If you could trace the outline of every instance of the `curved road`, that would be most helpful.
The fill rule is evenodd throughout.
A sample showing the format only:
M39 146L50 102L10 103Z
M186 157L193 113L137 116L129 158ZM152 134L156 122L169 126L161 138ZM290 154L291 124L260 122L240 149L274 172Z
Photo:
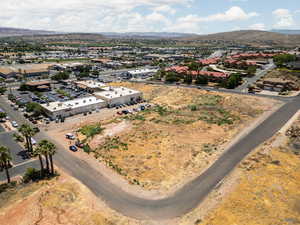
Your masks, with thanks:
M259 125L251 132L228 150L208 169L202 174L194 180L188 183L171 196L160 200L151 200L139 198L123 191L117 186L113 184L85 162L81 160L64 150L59 152L56 156L56 164L64 169L73 176L79 180L85 185L97 196L104 200L109 206L125 215L139 219L168 219L180 216L190 211L194 208L213 190L216 185L234 169L239 162L257 146L274 135L300 108L300 95L293 98L275 112L267 119ZM64 148L58 143L56 143L60 149ZM47 136L42 131L41 136Z
M269 117L227 151L208 169L198 177L184 186L172 195L166 198L157 200L150 200L137 197L122 190L117 186L112 183L84 161L71 154L70 152L64 150L63 146L50 137L42 130L36 138L38 139L45 138L53 141L58 146L58 151L55 157L55 163L84 184L97 196L103 200L112 208L125 215L139 219L154 219L159 220L172 218L180 216L194 209L214 188L225 177L234 169L239 162L257 146L274 135L300 108L300 96L286 99L286 103Z

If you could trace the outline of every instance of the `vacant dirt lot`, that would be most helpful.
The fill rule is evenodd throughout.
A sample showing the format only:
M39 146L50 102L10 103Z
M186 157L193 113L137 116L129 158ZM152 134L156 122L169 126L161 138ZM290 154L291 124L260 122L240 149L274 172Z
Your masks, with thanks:
M279 133L256 149L253 153L240 163L239 167L228 177L222 186L215 189L205 201L196 209L192 212L184 216L181 220L182 224L189 224L192 220L198 225L231 225L235 224L240 225L259 225L276 224L285 225L300 224L300 159L300 147L299 143L300 133L300 118L291 126L298 127L294 133L298 133L298 137L290 134L291 138L286 136L286 132ZM209 208L215 208L207 215Z
M42 181L37 183L33 183L4 193L0 193L0 198L6 202L1 201L0 208L0 224L7 225L57 225L61 224L68 225L111 225L115 224L124 225L128 224L133 225L138 225L139 223L132 219L122 216L105 206L105 204L100 201L84 186L74 179L62 173L60 177L51 181Z
M154 106L144 111L124 116L117 117L102 121L103 125L114 124L104 132L110 133L114 126L120 126L124 120L129 128L113 135L97 135L89 141L94 156L128 180L130 184L135 184L148 190L157 190L169 192L176 189L187 181L198 175L216 159L217 159L231 139L263 113L272 109L277 102L270 100L260 99L252 97L215 93L193 89L125 83L118 84L142 91L146 99Z

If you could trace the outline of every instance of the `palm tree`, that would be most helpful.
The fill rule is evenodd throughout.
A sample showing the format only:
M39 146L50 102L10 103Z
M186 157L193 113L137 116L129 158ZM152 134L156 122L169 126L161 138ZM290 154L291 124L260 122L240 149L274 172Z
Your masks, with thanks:
M36 148L40 149L41 153L44 155L46 162L46 168L48 173L54 174L53 156L56 152L56 146L51 142L47 140L43 140L38 143L38 147Z
M28 124L23 124L19 129L19 131L24 137L26 141L26 147L29 152L33 152L32 137L38 132L35 129Z
M10 163L11 157L9 148L8 148L4 146L0 146L0 168L6 169L5 170L7 178L7 182L9 183L11 182L9 172Z
M44 152L42 151L44 151L42 147L39 145L34 149L34 156L38 156L39 158L41 170L40 169L41 175L42 178L44 175L44 166L42 156Z

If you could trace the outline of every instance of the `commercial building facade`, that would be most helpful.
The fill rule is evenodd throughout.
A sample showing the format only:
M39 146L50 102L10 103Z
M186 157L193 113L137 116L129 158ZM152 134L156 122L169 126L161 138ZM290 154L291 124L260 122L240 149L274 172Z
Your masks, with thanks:
M58 118L62 118L73 116L79 114L97 110L106 107L107 103L101 99L92 96L90 97L82 98L64 102L53 102L40 105L43 107L45 114L49 117L53 119Z

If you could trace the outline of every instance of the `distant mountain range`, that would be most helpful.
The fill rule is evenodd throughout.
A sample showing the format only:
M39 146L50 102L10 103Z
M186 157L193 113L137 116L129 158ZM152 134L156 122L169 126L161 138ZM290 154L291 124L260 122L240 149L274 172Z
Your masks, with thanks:
M300 30L288 30L278 29L274 29L270 31L272 32L284 34L293 35L300 35Z
M108 38L150 38L148 39L155 38L159 39L162 38L180 38L193 36L194 34L166 32L127 32L123 33L113 32L100 32L98 33L93 33L96 34L100 34ZM52 31L36 30L24 29L14 28L0 27L0 37L22 36L33 35L40 35L67 34L67 32L58 32ZM81 33L84 34L88 34L86 33Z
M27 35L42 35L55 34L59 32L48 31L40 30L36 30L24 29L16 28L0 27L0 37L20 36Z
M292 47L300 45L300 30L275 30L271 31L248 30L244 30L204 35L182 33L154 32L132 32L124 33L110 32L88 33L67 33L51 31L8 28L0 28L0 37L11 37L22 36L23 39L32 40L62 41L100 41L104 39L118 38L121 39L167 39L191 41L221 41L229 43L246 44L254 46L259 46L263 45L272 46L287 46Z
M166 32L127 32L123 33L113 32L102 32L99 34L101 34L109 38L181 38L188 37L196 35L195 34L189 33L184 33Z
M285 34L274 32L254 30L239 30L241 31L236 31L219 33L206 35L199 35L188 38L183 38L180 40L197 41L220 41L241 44L246 44L254 46L260 46L264 45L269 46L283 46L292 47L296 46L300 44L300 35L292 34Z

